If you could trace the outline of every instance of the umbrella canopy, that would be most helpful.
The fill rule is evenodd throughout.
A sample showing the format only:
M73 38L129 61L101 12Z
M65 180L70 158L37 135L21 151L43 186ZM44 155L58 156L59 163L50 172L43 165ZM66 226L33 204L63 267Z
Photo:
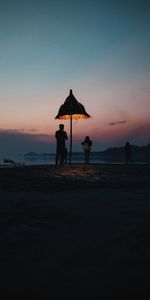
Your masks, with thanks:
M85 110L84 106L80 103L77 100L74 96L72 92L72 90L70 90L70 94L69 95L66 99L63 105L62 104L55 119L63 119L65 120L73 118L71 119L75 120L82 119L86 119L90 117L90 116Z
M77 101L72 92L72 90L70 90L70 94L69 95L66 99L63 105L61 105L57 115L55 118L55 119L66 120L70 119L70 153L69 158L70 164L71 166L72 148L72 120L86 119L91 117L86 111L83 105Z

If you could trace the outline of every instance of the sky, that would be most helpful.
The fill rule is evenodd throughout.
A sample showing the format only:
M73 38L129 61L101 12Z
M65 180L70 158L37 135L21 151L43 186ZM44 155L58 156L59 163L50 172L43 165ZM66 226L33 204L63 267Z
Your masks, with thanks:
M58 128L60 121L55 119L59 108L64 102L71 88L76 99L84 105L86 110L92 117L86 120L73 121L73 151L82 151L81 142L87 134L93 142L93 151L103 150L109 147L124 145L127 140L132 144L141 145L150 143L150 56L150 2L145 0L141 1L89 0L28 0L24 1L18 0L0 0L0 155L8 155L12 153L25 153L29 151L44 152L55 152L55 132ZM69 136L69 121L64 121L65 129Z

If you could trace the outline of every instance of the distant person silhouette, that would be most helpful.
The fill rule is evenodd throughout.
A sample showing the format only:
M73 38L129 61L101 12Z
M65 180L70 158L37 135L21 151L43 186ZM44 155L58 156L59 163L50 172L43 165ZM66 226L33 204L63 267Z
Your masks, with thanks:
M56 151L56 158L55 165L58 166L58 163L61 168L64 164L65 152L65 140L67 140L68 139L66 131L64 131L64 125L62 124L59 125L59 131L58 129L55 133L55 137L57 142Z
M85 140L80 144L83 145L84 155L84 159L86 164L89 164L90 158L90 153L92 144L93 144L88 135L87 137L86 135Z
M126 142L124 149L125 147L125 154L126 162L127 164L132 161L132 155L131 146L129 142Z

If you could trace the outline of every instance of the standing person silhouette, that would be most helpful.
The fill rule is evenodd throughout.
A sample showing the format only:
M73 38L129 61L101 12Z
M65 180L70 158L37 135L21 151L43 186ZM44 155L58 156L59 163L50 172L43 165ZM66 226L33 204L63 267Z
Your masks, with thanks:
M127 164L132 161L132 155L131 146L129 142L126 142L125 146L124 149L125 147L125 152L126 162Z
M65 148L65 140L69 139L68 138L66 131L64 131L64 125L62 124L59 125L59 131L58 129L55 133L55 137L57 142L56 149L56 156L55 165L58 166L58 162L60 167L62 167L64 164Z
M90 136L86 136L85 139L81 144L82 146L83 144L84 155L84 159L86 164L89 164L90 156L91 147L93 143L92 142L89 137Z

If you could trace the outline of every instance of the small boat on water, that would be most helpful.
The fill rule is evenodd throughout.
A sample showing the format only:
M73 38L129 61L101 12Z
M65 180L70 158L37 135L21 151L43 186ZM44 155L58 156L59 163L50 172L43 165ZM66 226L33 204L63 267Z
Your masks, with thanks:
M15 164L15 162L14 161L10 159L4 158L3 161L5 163Z

